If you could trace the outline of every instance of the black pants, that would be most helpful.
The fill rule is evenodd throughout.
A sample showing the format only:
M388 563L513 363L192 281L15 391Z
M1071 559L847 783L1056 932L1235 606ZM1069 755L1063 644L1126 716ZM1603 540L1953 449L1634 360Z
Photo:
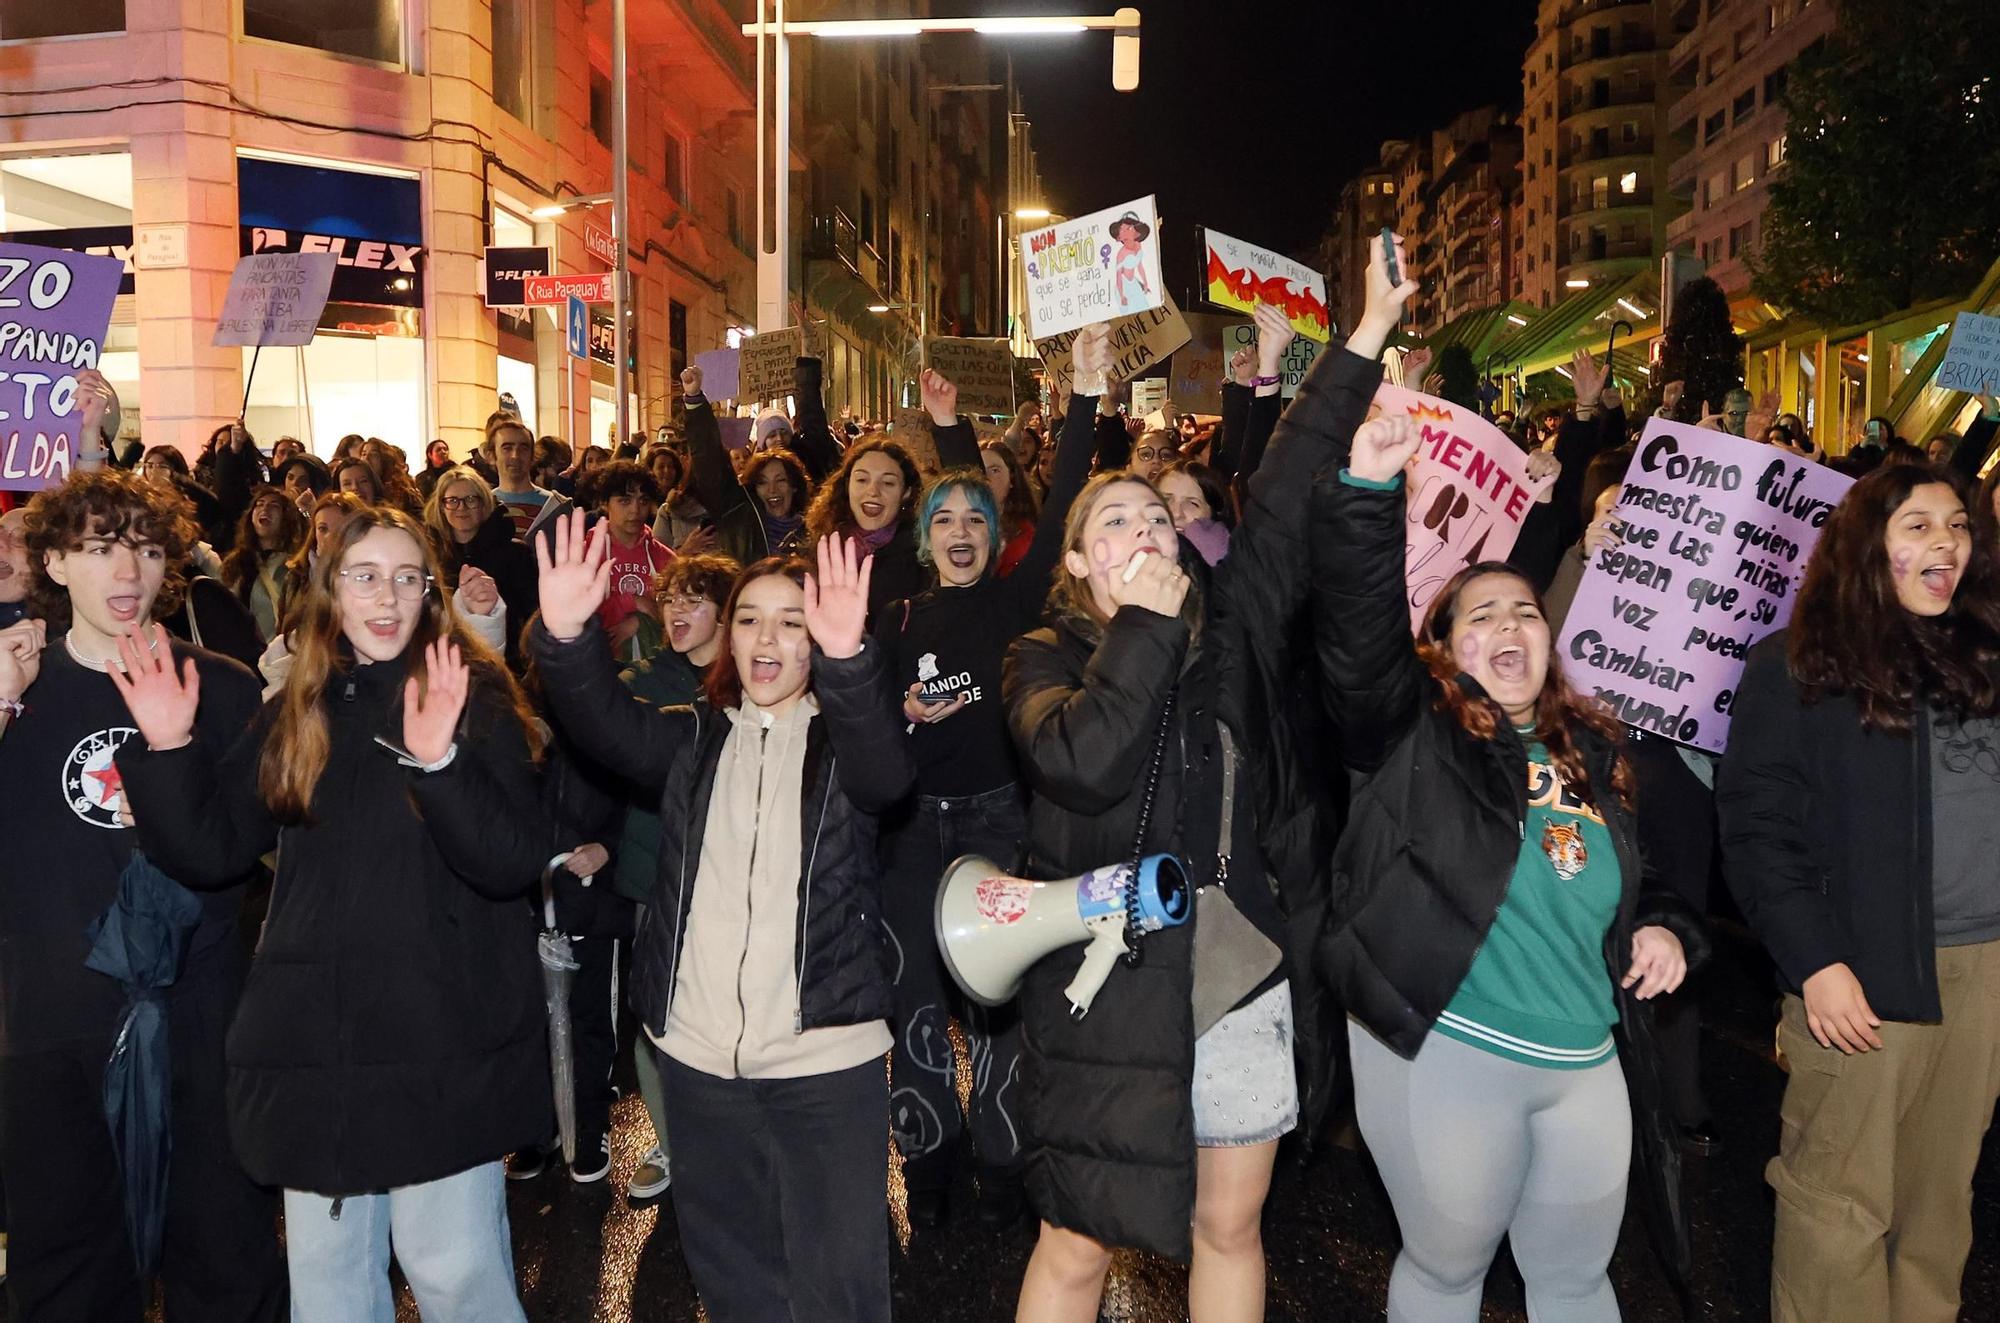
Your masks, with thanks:
M905 1185L916 1191L944 1189L951 1183L959 1141L968 1124L961 1118L956 1056L947 1026L955 1013L963 1026L971 1059L970 1131L977 1162L985 1171L1012 1171L1019 1159L1019 1135L1010 1110L1017 1102L1020 1067L1020 1023L1014 1006L985 1008L963 998L942 962L935 935L934 900L944 867L963 854L981 854L1008 870L1017 866L1026 832L1021 791L1010 786L968 798L920 797L888 834L885 850L884 916L897 948L895 1041L892 1057L891 1124L904 1164Z
M1645 811L1639 815L1640 846L1652 868L1670 887L1699 912L1705 913L1715 858L1716 827L1713 794L1687 766L1674 745L1658 737L1634 738L1627 746ZM1675 1123L1690 1127L1711 1119L1700 1079L1699 1050L1700 1013L1696 987L1688 983L1656 1002L1654 1012L1667 1105Z
M590 937L573 940L571 952L581 967L575 973L569 1000L573 1034L577 1127L580 1159L588 1163L596 1157L596 1148L585 1154L582 1145L596 1145L600 1136L608 1135L613 1098L612 1073L618 1045L618 1011L626 944L612 937Z
M672 1195L682 1246L698 1294L712 1323L888 1323L891 1312L887 1207L886 1079L879 1059L840 1072L792 1079L720 1079L661 1056L659 1062L674 1139Z
M9 1306L12 1323L110 1323L143 1318L145 1290L137 1280L133 1252L124 1224L122 1186L103 1108L102 1083L108 1048L93 1045L0 1059L0 1168L6 1171ZM229 1143L224 1105L223 1035L234 1003L235 972L206 962L186 976L170 1001L172 1141L167 1218L159 1267L167 1323L276 1323L288 1313L285 1270L276 1234L277 1200L245 1177Z

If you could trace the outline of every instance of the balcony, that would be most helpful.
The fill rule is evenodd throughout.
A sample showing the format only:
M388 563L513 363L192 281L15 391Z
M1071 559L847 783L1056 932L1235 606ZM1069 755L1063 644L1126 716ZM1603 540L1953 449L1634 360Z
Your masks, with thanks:
M1651 258L1654 254L1650 237L1628 241L1607 241L1572 245L1562 257L1562 271L1567 277L1571 268L1593 263L1626 261Z
M1643 80L1638 87L1610 87L1601 94L1594 90L1580 89L1562 99L1559 107L1560 115L1565 118L1601 110L1634 106L1651 106L1655 99L1655 88L1651 80Z
M812 215L804 256L809 260L837 261L859 280L878 294L884 292L885 271L883 261L872 244L861 238L853 221L840 208L836 207L827 213Z
M1581 19L1628 8L1637 11L1650 11L1652 7L1651 0L1576 0L1562 8L1558 21L1560 26L1566 28Z
M1705 25L1699 25L1679 38L1671 48L1668 60L1668 68L1670 72L1678 71L1697 56L1704 39L1712 35L1715 30Z
M1651 188L1642 188L1632 193L1610 192L1601 199L1588 195L1563 199L1559 212L1559 220L1631 209L1645 209L1653 206L1653 194Z
M1566 72L1602 61L1657 53L1657 44L1651 37L1642 34L1631 38L1619 36L1606 41L1587 43L1580 52L1572 46L1565 46L1559 58L1558 65L1560 71Z
M1654 154L1654 141L1650 135L1643 135L1637 141L1629 143L1621 141L1586 142L1581 148L1565 147L1558 157L1558 168L1565 171L1576 167L1619 160L1623 158L1648 159Z
M1668 191L1678 194L1685 190L1691 197L1693 185L1698 177L1701 163L1701 155L1690 148L1686 153L1675 158L1669 167L1667 181Z

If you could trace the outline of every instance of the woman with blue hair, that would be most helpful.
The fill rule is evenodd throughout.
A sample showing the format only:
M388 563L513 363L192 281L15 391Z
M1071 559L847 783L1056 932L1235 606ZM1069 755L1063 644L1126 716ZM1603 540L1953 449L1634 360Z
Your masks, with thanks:
M916 556L936 573L936 585L908 600L887 604L875 617L875 633L900 691L917 771L915 795L900 816L883 822L884 915L896 945L896 1037L892 1059L891 1120L903 1157L910 1221L921 1230L941 1226L964 1122L959 1111L955 1054L947 1029L953 1012L960 1014L972 1060L971 1135L977 1164L979 1218L991 1226L1009 1226L1022 1214L1017 1125L1009 1113L1019 1072L1019 1031L1013 1011L958 1004L933 937L933 902L946 863L972 852L1012 867L1025 837L1024 794L999 695L1005 650L1040 616L1059 554L1066 510L1086 479L1095 443L1094 410L1084 408L1065 420L1051 488L1032 542L1011 575L999 576L1003 520L981 469L953 468L926 488L915 510ZM957 387L932 370L922 377L923 400L936 429L970 428L956 413ZM1086 328L1075 344L1078 378L1101 379L1110 359L1106 329Z

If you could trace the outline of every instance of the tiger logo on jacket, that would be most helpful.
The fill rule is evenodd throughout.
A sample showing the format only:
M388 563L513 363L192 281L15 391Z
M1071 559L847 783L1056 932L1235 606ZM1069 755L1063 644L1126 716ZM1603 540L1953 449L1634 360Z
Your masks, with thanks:
M1571 881L1581 874L1588 862L1588 849L1577 824L1550 821L1545 824L1542 836L1542 847L1558 876L1565 881Z

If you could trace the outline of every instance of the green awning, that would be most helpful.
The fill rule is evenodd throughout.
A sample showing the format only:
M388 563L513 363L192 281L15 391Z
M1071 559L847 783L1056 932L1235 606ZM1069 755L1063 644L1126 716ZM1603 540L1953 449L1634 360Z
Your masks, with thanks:
M1422 342L1437 357L1452 345L1464 345L1476 363L1483 365L1497 342L1519 327L1509 317L1530 321L1536 310L1530 304L1514 301L1504 304L1475 310L1456 317Z
M1657 275L1643 269L1621 279L1580 291L1549 309L1532 314L1528 325L1499 341L1494 350L1510 367L1528 378L1567 364L1578 348L1587 348L1601 357L1613 322L1623 320L1634 328L1621 340L1634 349L1659 333ZM1621 369L1632 362L1621 350L1619 357Z

